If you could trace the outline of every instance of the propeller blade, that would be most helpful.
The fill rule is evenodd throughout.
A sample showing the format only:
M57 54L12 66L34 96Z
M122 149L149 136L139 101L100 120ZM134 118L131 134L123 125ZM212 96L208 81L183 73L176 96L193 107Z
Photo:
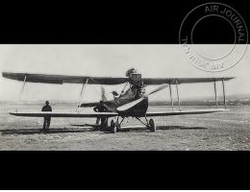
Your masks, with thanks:
M121 112L126 111L133 107L145 99L144 97L141 98L128 103L117 108L117 111Z
M105 90L103 86L101 86L101 100L103 101L107 101L107 99L105 95Z
M156 89L152 91L148 94L146 95L148 96L162 90L163 89L167 88L168 86L168 84L164 84L162 85Z

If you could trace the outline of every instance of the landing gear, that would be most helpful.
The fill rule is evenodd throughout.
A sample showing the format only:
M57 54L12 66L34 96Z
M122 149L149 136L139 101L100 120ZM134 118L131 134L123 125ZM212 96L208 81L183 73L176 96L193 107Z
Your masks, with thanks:
M156 127L155 123L153 119L150 119L148 125L149 129L151 132L155 132L156 131Z
M126 117L122 117L122 119L119 123L119 117L117 117L116 121L112 119L110 123L110 131L111 133L115 133L121 129L121 124L125 118ZM148 128L150 131L151 132L156 132L156 125L153 119L150 119L149 122L146 116L145 117L146 123L142 121L139 117L135 117L135 118Z
M117 131L117 126L113 119L112 118L110 126L111 130L112 133L116 133Z
M124 121L125 117L122 117L122 119L119 123L119 115L116 120L115 122L112 118L110 125L110 129L111 133L115 133L120 130L121 126L121 123Z
M137 119L144 125L149 128L150 132L155 132L156 130L156 125L153 119L150 119L149 122L146 116L145 117L146 123L145 123L138 117L135 118Z

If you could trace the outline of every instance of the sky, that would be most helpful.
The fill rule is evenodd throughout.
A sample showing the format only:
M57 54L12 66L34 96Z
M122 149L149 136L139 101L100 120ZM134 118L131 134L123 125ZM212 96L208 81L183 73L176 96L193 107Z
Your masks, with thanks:
M250 85L249 87L250 78L249 74L250 70L250 50L248 49L238 64L226 71L213 73L200 70L190 63L179 44L140 44L113 45L105 44L99 45L95 44L87 45L88 44L70 45L45 45L47 44L39 45L1 45L0 46L0 72L20 72L50 74L93 76L118 77L124 77L127 70L132 67L136 68L138 72L142 73L142 77L203 77L211 77L232 76L237 78L226 83L226 95L245 94L250 94ZM21 100L78 100L81 87L81 85L64 84L62 85L54 85L31 83L26 83L25 88L21 96ZM194 84L190 85L184 84L179 86L179 91L181 98L212 96L214 91L212 82L204 84ZM18 101L20 98L20 90L22 86L22 82L6 79L0 76L0 100L4 100ZM98 101L100 98L100 86L87 85L83 95L82 101ZM203 52L216 57L221 52L225 51L230 45L204 45L199 48ZM151 96L151 100L169 100L169 93L167 89L162 91ZM122 89L123 85L117 86L105 86L106 95L109 98L113 97L110 92L114 90L118 91ZM222 96L222 86L218 82L218 94ZM147 92L157 87L149 86Z

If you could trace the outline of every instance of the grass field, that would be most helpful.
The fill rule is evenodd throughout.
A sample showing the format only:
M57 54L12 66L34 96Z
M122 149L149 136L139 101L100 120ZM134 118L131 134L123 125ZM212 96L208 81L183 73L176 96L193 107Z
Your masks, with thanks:
M43 122L42 118L17 117L9 115L8 112L17 110L20 111L40 111L44 102L24 102L19 104L11 102L2 102L0 106L0 150L31 150L35 151L40 150L122 150L153 150L176 151L196 150L222 151L231 150L235 151L242 150L250 150L250 106L245 105L241 106L229 106L230 111L211 114L178 116L160 117L153 118L157 125L157 130L154 134L141 125L137 120L130 118L124 121L123 130L115 134L101 131L95 131L91 125L95 123L95 119L59 118L52 118L50 132L46 134L39 134ZM75 109L72 103L57 102L52 104L54 111L72 111ZM151 111L166 111L170 110L170 106L155 106L148 109ZM193 107L189 106L184 108L192 109L205 107ZM83 109L87 111L92 109Z

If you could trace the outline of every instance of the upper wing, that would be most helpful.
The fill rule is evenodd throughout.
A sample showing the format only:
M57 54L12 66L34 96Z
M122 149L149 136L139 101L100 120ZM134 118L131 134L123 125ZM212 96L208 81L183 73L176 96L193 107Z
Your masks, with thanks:
M149 85L156 85L165 83L172 84L176 84L191 83L205 83L219 81L223 81L221 80L227 81L235 78L233 77L221 77L217 78L143 78L143 80L144 84Z
M70 83L81 84L85 83L88 78L88 84L102 84L113 85L120 84L124 83L128 81L128 78L124 78L106 77L99 77L81 76L77 76L57 75L53 75L39 74L19 73L4 72L2 73L3 77L14 80L21 81L37 83L44 83L57 84Z
M3 72L2 75L6 78L21 81L37 83L46 83L57 84L70 83L81 84L85 83L88 78L88 84L101 84L112 85L121 84L126 82L130 79L126 78L108 77L100 77L82 76L78 76L56 75L37 74L23 73L19 73ZM234 77L221 77L217 78L143 78L143 80L144 84L149 85L157 85L166 83L171 84L176 84L176 81L178 84L187 83L205 83L209 82L220 81L222 80L227 81L231 79L234 79Z
M148 112L147 111L146 116L150 117L148 116L165 116L180 115L196 114L199 114L212 113L217 112L228 111L228 109L208 109L204 110L192 110L180 111L176 111L160 112Z
M46 117L44 116L51 117L63 117L80 118L78 117L85 118L89 118L106 117L113 117L118 116L118 113L112 112L99 112L87 113L69 112L10 112L11 115L19 116L36 117Z

